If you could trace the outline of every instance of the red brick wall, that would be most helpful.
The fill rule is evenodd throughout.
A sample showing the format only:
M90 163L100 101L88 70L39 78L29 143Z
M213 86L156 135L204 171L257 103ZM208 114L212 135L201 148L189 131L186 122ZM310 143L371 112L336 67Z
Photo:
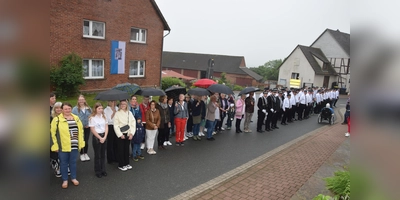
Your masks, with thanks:
M197 70L192 70L184 69L183 75L187 76L192 77L198 78L199 71Z
M85 86L81 87L81 90L91 90L111 88L117 84L127 82L136 83L142 86L159 86L160 82L160 73L163 33L163 23L149 0L98 0L92 1L70 0L52 0L50 6L50 62L52 66L56 65L63 56L73 51L83 58L104 59L104 79L91 80L87 78ZM110 52L112 40L125 41L126 43L125 74L110 75ZM105 22L105 39L93 39L83 38L83 19ZM146 60L145 78L129 78L129 60ZM132 27L147 29L147 35L146 44L130 43L130 28Z

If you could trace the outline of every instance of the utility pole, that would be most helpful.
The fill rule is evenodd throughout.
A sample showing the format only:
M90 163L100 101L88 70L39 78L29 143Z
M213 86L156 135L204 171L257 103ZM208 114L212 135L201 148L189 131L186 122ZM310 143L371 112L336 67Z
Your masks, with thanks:
M214 59L212 58L208 60L208 67L207 74L207 78L212 79L213 77L213 70L215 63L214 64Z

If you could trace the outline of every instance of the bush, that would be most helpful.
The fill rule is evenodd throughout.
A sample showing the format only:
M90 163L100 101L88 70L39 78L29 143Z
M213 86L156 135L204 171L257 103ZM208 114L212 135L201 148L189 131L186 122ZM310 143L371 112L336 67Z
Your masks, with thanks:
M348 171L336 171L333 177L329 177L324 179L326 182L327 188L337 195L335 197L339 199L350 199L350 172Z
M83 78L83 74L82 59L76 53L72 53L63 57L60 62L59 67L53 67L50 72L50 81L51 85L55 87L56 92L57 96L61 98L65 98L73 96L78 92L79 86L85 83L85 79Z
M239 85L234 85L233 88L234 91L239 91L243 90L243 87Z
M162 90L164 90L174 85L178 85L184 87L186 87L186 84L181 80L177 78L171 77L166 77L162 78Z
M319 195L313 198L313 200L335 200L338 198L333 198L327 195L319 194Z

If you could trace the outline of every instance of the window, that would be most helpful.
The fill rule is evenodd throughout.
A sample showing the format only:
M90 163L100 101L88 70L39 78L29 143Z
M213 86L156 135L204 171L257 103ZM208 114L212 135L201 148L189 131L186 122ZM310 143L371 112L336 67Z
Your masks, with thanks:
M130 41L133 42L142 43L146 43L146 30L144 29L135 28L131 28L131 36Z
M145 61L130 61L129 77L144 77L145 67Z
M298 79L299 77L299 73L292 73L291 78L292 79Z
M92 38L104 39L105 37L105 24L104 22L100 22L94 21L84 20L83 23L83 37Z
M89 79L104 78L104 60L96 59L83 59L83 76L85 79Z

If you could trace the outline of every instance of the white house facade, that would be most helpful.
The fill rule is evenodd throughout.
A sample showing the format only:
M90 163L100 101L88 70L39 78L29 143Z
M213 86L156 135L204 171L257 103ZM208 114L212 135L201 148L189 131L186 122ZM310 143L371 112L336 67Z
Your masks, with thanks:
M350 86L350 34L341 32L338 30L335 31L330 29L326 29L313 43L310 47L320 48L330 62L332 66L338 74L337 79L337 83L339 88L347 88L348 93Z
M297 88L306 86L331 87L332 83L336 81L337 77L337 74L327 59L322 52L321 49L298 45L281 65L279 68L278 84L284 87L293 87Z

